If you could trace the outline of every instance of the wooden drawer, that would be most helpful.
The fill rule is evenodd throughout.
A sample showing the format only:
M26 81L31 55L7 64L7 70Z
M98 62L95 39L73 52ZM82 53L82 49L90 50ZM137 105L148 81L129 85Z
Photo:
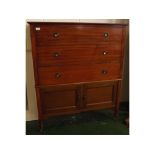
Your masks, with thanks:
M121 48L121 44L114 43L112 44L107 43L103 45L97 45L99 46L94 45L84 46L73 46L65 45L49 47L41 47L37 48L38 56L38 65L40 66L57 65L76 64L80 64L89 63L93 61L94 63L108 61L114 61L120 59L120 58L122 55Z
M63 66L45 67L40 67L38 68L39 80L39 84L42 85L62 84L68 83L85 82L90 81L94 81L107 80L120 78L120 72L121 66L120 68L120 63L106 63L102 64L98 64L80 65L75 65Z
M35 26L34 25L34 30L36 38L36 46L50 46L64 44L76 44L74 45L81 44L101 44L108 41L109 42L121 42L122 40L122 26L118 25L100 25L94 24L90 25L82 24L71 24L67 23L69 24L39 24Z

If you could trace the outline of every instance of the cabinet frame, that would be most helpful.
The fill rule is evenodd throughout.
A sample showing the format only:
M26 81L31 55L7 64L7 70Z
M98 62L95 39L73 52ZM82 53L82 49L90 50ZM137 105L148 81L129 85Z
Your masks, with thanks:
M121 84L123 72L124 50L125 48L126 36L128 32L128 24L122 24L100 23L51 23L41 22L43 23L37 22L28 22L30 25L31 36L32 50L33 63L34 71L35 84L37 100L38 112L38 116L40 121L47 118L47 117L57 115L72 114L86 111L93 110L109 108L114 108L115 115L118 115ZM106 43L108 47L113 45L107 43L111 43L115 40L117 42L119 41L121 47L120 52L120 57L115 58L115 60L119 61L120 65L119 76L113 76L109 78L109 77L105 79L103 78L99 79L97 78L89 80L88 81L89 78L82 81L82 80L65 80L61 83L54 82L52 83L40 83L40 78L42 78L39 74L38 68L41 66L39 66L38 51L38 40L36 36L36 33L35 28L39 26L46 26L48 27L52 25L56 29L58 24L63 25L72 26L85 27L87 32L87 28L84 26L90 27L94 27L93 31L96 37L96 33L99 32L97 38L92 42L92 41L85 31L82 32L82 34L86 34L86 41L82 42L81 41L82 38L79 38L79 45L81 44L85 44L92 45L92 43L96 46L96 44L102 44L100 41L99 43L100 37L105 37L103 36L104 32L101 36L102 30L101 32L96 28L99 27L105 27L105 31L111 32L110 33L110 35L114 33L118 34L117 29L115 32L113 28L118 28L121 30L121 34L120 32L119 35L113 35L112 40L107 39L109 38L104 39L104 43ZM74 91L74 93L72 92L72 101L76 100L75 101L75 106L74 104L73 108L69 107L69 103L66 111L57 110L49 112L49 113L44 112L43 102L43 98L42 96L44 92L44 90L48 90L51 91L56 92L56 91L60 92L60 90L68 91ZM97 105L104 105L102 106L98 106L94 104L94 105L88 107L87 99L87 93L90 88L101 87L107 86L105 85L107 85L111 86L111 90L107 90L110 92L112 91L112 99L111 103L102 102ZM50 41L45 39L46 40L45 44L39 44L48 48L47 43L51 43L49 45L53 47L58 44L59 45L66 42L64 39L64 42L60 39L58 43ZM70 40L68 40L69 46L73 46L77 47L77 42L75 45L75 40L74 37ZM107 61L111 61L112 63L113 58L108 59L106 58ZM72 35L69 30L68 32L64 29L66 32ZM100 63L102 62L97 62L97 61L93 64ZM79 75L80 79L83 76ZM70 42L74 43L74 44L70 44ZM88 77L90 76L87 73ZM96 75L95 71L94 75ZM45 67L47 66L42 66ZM114 67L116 66L111 66ZM73 98L74 95L74 100ZM96 67L95 70L96 71Z

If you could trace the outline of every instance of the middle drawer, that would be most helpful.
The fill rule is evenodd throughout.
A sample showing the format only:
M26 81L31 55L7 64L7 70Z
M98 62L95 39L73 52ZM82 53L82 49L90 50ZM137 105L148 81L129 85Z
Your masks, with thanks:
M116 63L114 63L94 64L94 63L87 65L72 65L60 66L44 67L40 67L38 68L39 82L40 85L45 85L62 84L71 83L88 82L93 81L112 80L117 79L121 77L120 70L121 72L121 66L119 62L115 62Z
M41 66L58 65L77 64L82 64L92 62L99 63L110 60L111 61L118 60L121 56L122 55L121 44L111 43L106 43L103 45L96 45L78 46L72 46L68 45L62 46L42 47L37 48L38 56L38 65Z

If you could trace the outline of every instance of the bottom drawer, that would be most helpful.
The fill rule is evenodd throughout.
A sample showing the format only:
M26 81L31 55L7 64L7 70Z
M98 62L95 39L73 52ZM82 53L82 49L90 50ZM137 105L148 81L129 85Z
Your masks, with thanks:
M119 62L117 63L111 63L99 64L81 65L63 66L45 67L41 67L38 69L39 79L39 84L42 85L62 84L71 83L86 82L95 81L108 80L120 78L120 69L121 67Z

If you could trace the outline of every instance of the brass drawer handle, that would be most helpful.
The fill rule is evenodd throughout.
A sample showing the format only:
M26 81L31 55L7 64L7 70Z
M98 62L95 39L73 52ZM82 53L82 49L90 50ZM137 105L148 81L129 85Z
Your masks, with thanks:
M108 38L109 37L109 33L107 32L104 33L104 38Z
M56 80L57 79L61 78L62 74L60 73L56 73L55 76Z
M53 37L56 38L57 38L61 35L57 32L55 32L54 34L53 32Z
M109 72L106 70L102 70L102 72L101 73L105 75Z
M59 57L60 56L60 52L54 52L53 55L53 57Z
M103 51L102 53L103 55L107 55L109 53L107 51Z

